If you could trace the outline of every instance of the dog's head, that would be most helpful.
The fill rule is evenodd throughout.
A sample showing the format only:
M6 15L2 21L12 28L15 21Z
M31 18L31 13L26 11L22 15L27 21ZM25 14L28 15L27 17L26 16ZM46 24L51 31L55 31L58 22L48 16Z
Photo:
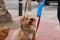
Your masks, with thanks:
M20 22L22 23L20 24L24 24L31 25L29 26L35 25L36 20L36 16L32 13L33 14L29 13L25 13L25 14L22 18Z
M35 16L32 14L25 14L24 18L25 16L24 21L24 22L29 25L33 25L34 24L36 19L35 20Z

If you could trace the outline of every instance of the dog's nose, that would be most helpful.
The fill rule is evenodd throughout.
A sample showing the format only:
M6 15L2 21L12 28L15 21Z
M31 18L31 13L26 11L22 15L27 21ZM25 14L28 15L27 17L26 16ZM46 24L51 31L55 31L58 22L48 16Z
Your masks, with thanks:
M30 20L34 20L32 17Z

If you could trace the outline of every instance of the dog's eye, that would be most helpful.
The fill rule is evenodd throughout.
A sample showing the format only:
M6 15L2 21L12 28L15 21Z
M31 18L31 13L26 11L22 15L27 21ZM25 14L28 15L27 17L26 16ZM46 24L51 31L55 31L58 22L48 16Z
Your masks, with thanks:
M27 17L26 20L28 19Z
M22 38L21 40L23 40Z

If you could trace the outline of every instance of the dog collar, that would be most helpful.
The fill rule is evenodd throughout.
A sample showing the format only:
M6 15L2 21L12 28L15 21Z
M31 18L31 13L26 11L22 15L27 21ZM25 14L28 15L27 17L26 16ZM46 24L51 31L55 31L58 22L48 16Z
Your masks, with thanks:
M22 27L21 25L21 29L26 32L28 32L33 35L35 35L35 30L31 29L29 30L22 28Z
M29 30L26 29L21 26L21 28L22 30L30 33Z

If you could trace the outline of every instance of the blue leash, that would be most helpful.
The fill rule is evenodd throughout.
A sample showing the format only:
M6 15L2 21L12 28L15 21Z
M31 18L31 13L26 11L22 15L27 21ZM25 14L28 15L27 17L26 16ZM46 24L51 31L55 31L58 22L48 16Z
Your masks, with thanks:
M41 4L38 6L37 15L37 17L40 17L41 15L42 10L44 6L45 0L42 0Z

